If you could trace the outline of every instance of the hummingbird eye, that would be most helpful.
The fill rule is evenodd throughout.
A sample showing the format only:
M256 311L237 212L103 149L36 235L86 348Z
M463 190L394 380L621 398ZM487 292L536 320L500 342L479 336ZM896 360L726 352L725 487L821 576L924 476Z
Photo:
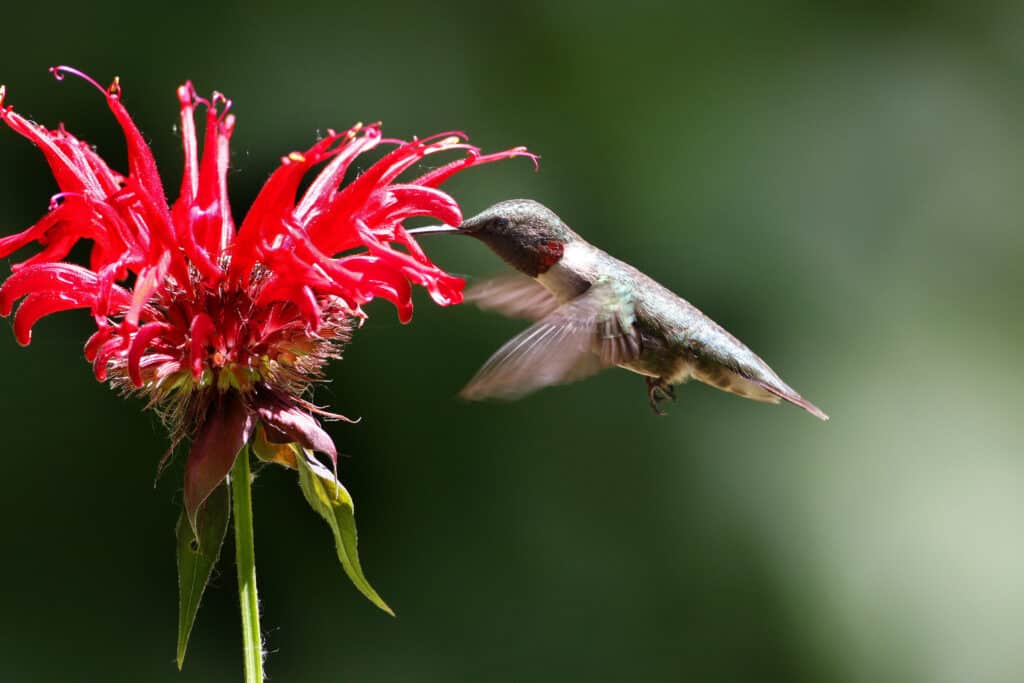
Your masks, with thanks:
M506 217L497 217L494 222L494 227L498 230L507 230L510 226L510 220Z

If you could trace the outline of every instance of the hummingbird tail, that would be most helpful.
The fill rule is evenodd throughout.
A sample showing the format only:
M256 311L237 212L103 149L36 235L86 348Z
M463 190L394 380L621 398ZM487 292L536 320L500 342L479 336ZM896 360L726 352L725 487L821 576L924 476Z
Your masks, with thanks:
M823 421L828 421L830 418L826 413L786 385L778 386L754 380L750 381L771 394L779 398L802 408L814 416Z

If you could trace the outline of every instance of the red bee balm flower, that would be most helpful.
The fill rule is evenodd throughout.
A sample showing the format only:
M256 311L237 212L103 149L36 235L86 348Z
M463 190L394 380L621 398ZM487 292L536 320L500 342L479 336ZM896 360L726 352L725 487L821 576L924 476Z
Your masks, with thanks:
M57 67L51 70L59 80L68 72L84 78L101 91L127 140L128 174L115 172L90 146L61 127L50 131L4 106L0 88L0 120L41 149L59 186L44 217L25 231L0 239L0 258L36 241L43 250L12 267L14 272L0 288L0 315L9 316L15 301L22 300L13 320L18 343L29 344L32 326L43 316L70 309L88 308L98 328L84 347L97 379L144 395L162 414L175 440L192 439L185 470L184 507L194 530L199 506L224 480L242 447L254 439L277 460L294 465L294 453L317 451L336 461L335 447L314 415L331 416L303 398L351 332L352 322L365 320L362 305L379 296L394 304L403 323L412 317L411 284L422 285L440 306L461 302L463 281L436 267L402 226L409 217L432 216L454 226L462 222L457 201L437 187L462 170L508 157L531 156L521 147L485 155L455 132L407 142L383 139L380 124L357 125L342 133L331 131L309 149L285 155L236 229L226 184L230 140L235 124L230 101L218 92L203 100L189 82L177 89L185 167L178 199L169 206L152 153L123 104L118 79L107 90L73 68ZM400 183L399 176L430 154L459 151L461 158ZM394 147L348 185L340 186L355 158L382 145ZM79 240L92 240L89 268L63 261ZM200 156L195 109L205 110L205 132ZM316 166L320 168L300 198L298 186Z

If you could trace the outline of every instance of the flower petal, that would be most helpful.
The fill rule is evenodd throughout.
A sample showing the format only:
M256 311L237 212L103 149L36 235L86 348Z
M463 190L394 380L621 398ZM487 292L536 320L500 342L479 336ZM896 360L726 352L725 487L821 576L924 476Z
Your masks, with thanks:
M135 334L129 347L127 359L129 376L134 386L141 387L143 383L140 365L143 354L154 340L173 331L172 327L166 323L154 322L142 326Z
M40 264L20 270L9 277L0 288L0 315L5 316L10 315L14 302L26 295L43 291L72 293L86 291L94 294L98 279L96 274L80 266L60 263L58 264Z
M205 313L198 313L193 319L190 325L190 352L191 366L193 377L198 381L202 375L205 360L207 356L206 349L217 329L211 317Z
M17 342L23 346L27 346L31 341L31 329L38 320L54 313L69 310L91 306L94 298L91 294L81 292L78 296L68 293L38 292L28 295L20 305L14 317L14 332Z

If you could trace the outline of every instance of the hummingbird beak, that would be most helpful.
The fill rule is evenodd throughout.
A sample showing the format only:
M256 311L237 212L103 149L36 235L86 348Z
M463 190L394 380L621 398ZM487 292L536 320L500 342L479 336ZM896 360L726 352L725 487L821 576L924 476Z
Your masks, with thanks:
M418 228L410 229L406 231L408 234L417 236L426 235L450 233L460 233L460 228L447 225L436 225L434 226L427 226Z

